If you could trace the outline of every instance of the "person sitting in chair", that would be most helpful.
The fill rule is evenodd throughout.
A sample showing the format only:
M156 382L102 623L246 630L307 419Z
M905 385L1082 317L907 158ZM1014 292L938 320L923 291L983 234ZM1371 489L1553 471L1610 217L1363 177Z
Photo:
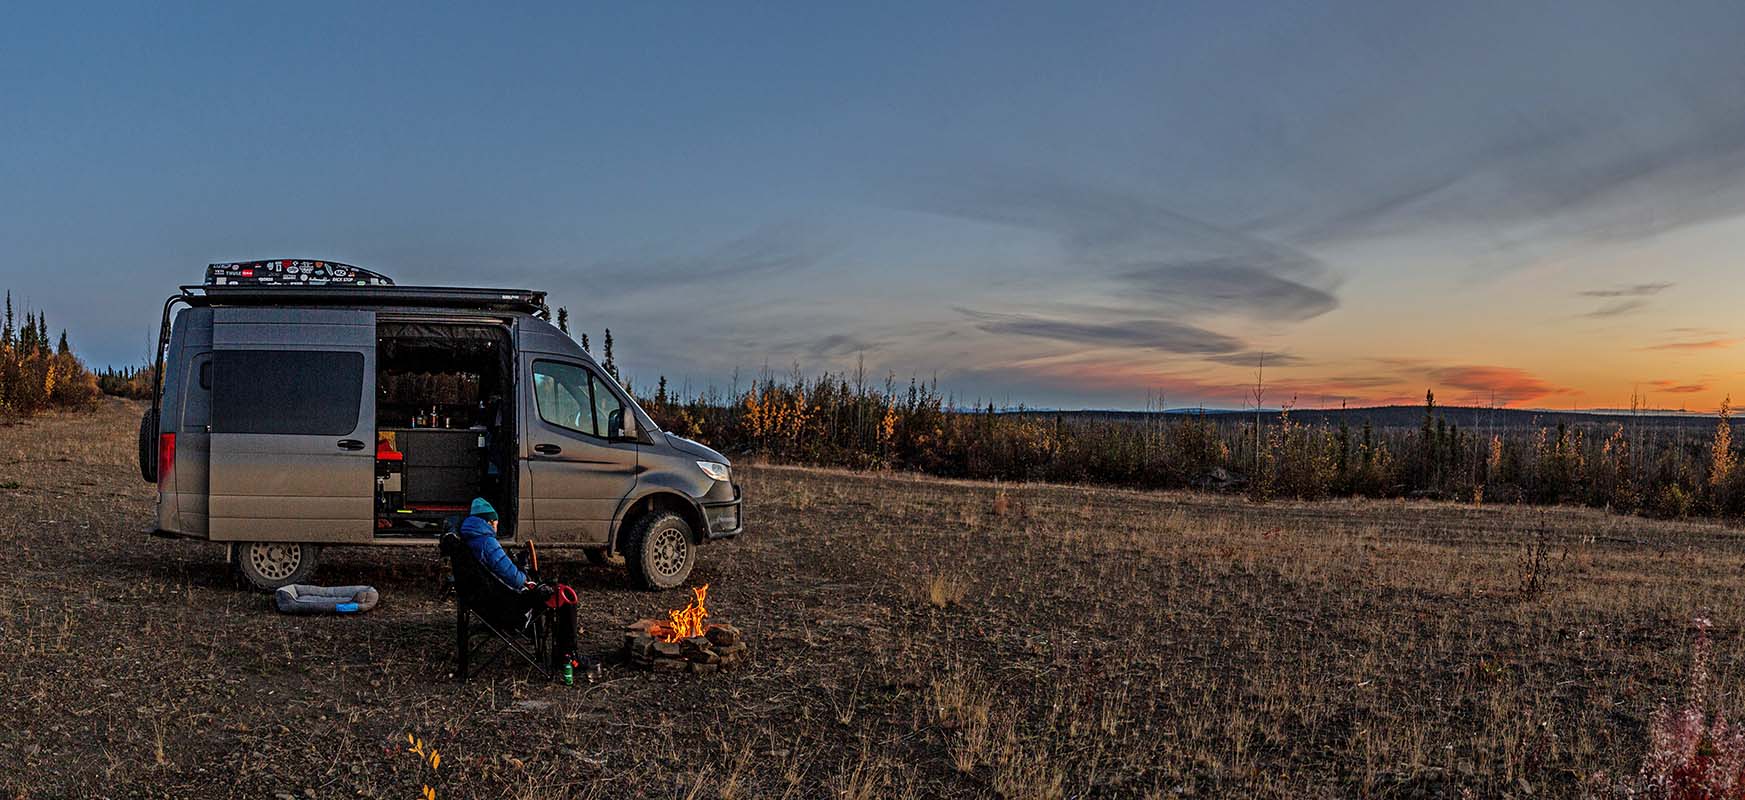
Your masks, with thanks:
M472 501L468 516L460 525L459 536L482 566L509 587L521 591L534 588L535 584L514 564L497 539L499 516L492 504L480 496Z
M522 615L520 625L524 626L533 622L537 614L548 614L551 621L551 667L560 670L564 664L579 665L577 650L577 597L573 588L556 582L538 583L521 570L504 550L497 537L499 515L489 501L479 496L472 501L468 516L460 525L456 536L472 558L506 588L514 592L514 598L506 601L512 606L514 614ZM539 569L536 557L532 556L532 546L529 542L528 570L537 573ZM467 557L455 551L450 553L451 557Z

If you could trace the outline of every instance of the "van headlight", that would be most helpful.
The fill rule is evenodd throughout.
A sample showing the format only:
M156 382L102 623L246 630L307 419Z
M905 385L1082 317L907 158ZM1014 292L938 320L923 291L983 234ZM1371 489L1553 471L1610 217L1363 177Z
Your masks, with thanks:
M716 481L728 481L730 477L730 470L728 466L717 462L705 461L697 461L697 465L705 475Z

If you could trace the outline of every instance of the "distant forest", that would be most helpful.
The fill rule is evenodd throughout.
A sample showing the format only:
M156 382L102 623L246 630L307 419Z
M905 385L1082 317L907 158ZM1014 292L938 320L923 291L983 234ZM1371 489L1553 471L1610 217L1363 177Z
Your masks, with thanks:
M1424 405L1341 410L1234 412L1005 411L956 409L934 384L888 379L880 386L845 375L764 377L745 390L681 398L669 391L665 379L638 397L662 427L732 452L780 463L919 471L945 477L1102 484L1147 489L1194 488L1243 493L1252 498L1419 497L1478 503L1578 504L1657 516L1745 518L1745 468L1740 470L1727 407L1714 417L1439 407L1429 391Z
M45 313L26 311L21 319L15 316L11 295L7 291L0 323L0 418L20 418L53 408L85 408L95 403L99 396L96 378L71 351L65 330L61 331L57 340L51 338Z
M1449 425L1483 432L1530 429L1550 426L1635 425L1666 429L1706 430L1714 426L1713 414L1641 410L1637 412L1494 408L1462 406L1447 406L1437 408L1437 415ZM1292 409L1288 413L1289 418L1299 423L1313 425L1338 425L1342 420L1350 424L1368 423L1377 428L1416 427L1421 423L1425 407L1419 405L1390 405L1341 409ZM1140 422L1160 414L1176 417L1204 414L1215 417L1245 417L1252 422L1255 411L1172 409L1166 412L1103 410L1067 411L1018 411L1014 412L1046 417L1058 414L1070 417ZM1276 408L1262 411L1263 424L1277 424L1284 412Z

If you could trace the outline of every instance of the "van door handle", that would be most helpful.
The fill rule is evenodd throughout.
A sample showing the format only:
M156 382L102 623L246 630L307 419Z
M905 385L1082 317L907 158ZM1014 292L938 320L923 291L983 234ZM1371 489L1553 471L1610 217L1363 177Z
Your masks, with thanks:
M352 451L362 450L365 446L364 442L353 439L346 439L338 441L338 447L345 450Z
M536 453L547 455L556 455L561 453L561 447L551 444L538 444L533 448Z

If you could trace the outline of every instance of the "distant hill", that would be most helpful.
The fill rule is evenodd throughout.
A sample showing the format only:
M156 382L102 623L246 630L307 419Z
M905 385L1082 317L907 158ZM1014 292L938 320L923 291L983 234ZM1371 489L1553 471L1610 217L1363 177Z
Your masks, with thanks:
M1658 430L1673 429L1710 430L1715 424L1715 416L1670 412L1644 412L1633 415L1628 412L1508 409L1451 406L1436 408L1436 414L1449 424L1472 430L1517 430L1554 427L1561 423L1574 427L1608 428L1620 424ZM1298 409L1290 411L1290 419L1300 423L1337 425L1341 418L1354 428L1368 423L1377 428L1416 428L1422 424L1425 409L1420 405L1394 405L1344 409ZM1007 413L1068 419L1141 422L1159 417L1174 418L1203 413L1208 417L1235 423L1253 419L1254 411L1172 409L1156 412L1099 410L1055 411L1026 410ZM1266 422L1277 422L1280 413L1276 408L1261 412Z

